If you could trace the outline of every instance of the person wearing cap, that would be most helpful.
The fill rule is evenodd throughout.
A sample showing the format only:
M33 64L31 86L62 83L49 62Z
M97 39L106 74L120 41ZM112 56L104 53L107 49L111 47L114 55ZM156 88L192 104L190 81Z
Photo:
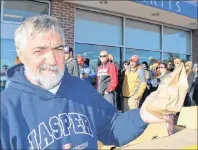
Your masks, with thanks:
M124 112L129 110L138 108L140 99L141 99L143 94L145 90L147 85L146 80L146 76L143 70L139 64L139 56L135 55L133 55L130 59L130 64L125 73L124 81L123 84L122 89L124 100L124 107L123 105Z
M90 84L92 83L92 79L96 78L96 74L91 66L90 66L86 64L85 65L85 61L83 57L79 55L77 58L77 61L79 65L80 71L80 78L90 83Z
M104 50L100 52L100 56L99 57L101 64L98 68L97 73L97 90L107 101L113 105L115 105L115 98L114 93L116 88L118 84L118 71L115 65L110 62L109 61L108 52Z
M76 60L76 59L73 58L73 48L69 47L65 47L64 49L65 55L65 63L67 67L69 73L73 76L80 77L79 68L79 66Z

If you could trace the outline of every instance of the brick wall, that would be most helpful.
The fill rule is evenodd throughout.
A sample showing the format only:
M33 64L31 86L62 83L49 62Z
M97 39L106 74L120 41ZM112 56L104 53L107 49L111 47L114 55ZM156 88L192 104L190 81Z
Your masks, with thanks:
M74 45L74 30L75 14L76 8L75 4L69 3L65 1L67 0L52 0L51 9L51 16L56 17L60 22L64 30L65 36L66 44L68 44L73 47Z
M192 49L193 47L192 51L192 55L193 63L198 63L198 29L194 30L193 29L192 36L192 41L193 39L192 44L193 42Z

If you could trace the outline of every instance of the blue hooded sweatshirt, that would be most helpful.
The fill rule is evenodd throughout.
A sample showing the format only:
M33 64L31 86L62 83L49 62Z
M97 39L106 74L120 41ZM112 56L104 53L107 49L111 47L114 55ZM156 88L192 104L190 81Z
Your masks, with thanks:
M126 144L139 136L148 125L140 118L139 110L132 110L123 114L119 114L115 107L110 104L88 83L70 75L66 70L58 91L54 94L37 86L30 83L26 78L24 74L24 66L21 64L14 66L8 70L8 77L11 82L8 88L1 92L1 134L0 139L1 145L1 149L97 149L97 139L106 145L111 145L120 146Z

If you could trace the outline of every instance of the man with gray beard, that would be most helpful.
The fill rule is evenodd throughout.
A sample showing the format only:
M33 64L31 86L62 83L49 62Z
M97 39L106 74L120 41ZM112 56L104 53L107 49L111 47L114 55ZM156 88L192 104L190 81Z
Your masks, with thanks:
M0 149L29 149L34 150L43 149L71 149L79 147L89 149L97 149L97 139L107 145L111 145L120 146L128 143L136 138L142 133L149 123L156 123L166 120L167 117L157 118L145 110L144 106L140 109L133 110L122 114L119 114L116 108L110 104L88 83L78 78L71 76L65 68L65 51L64 53L65 45L64 33L58 21L54 17L43 15L45 16L35 16L27 19L20 25L15 32L14 38L17 53L22 63L9 69L7 74L8 78L11 82L8 88L1 92L1 114Z

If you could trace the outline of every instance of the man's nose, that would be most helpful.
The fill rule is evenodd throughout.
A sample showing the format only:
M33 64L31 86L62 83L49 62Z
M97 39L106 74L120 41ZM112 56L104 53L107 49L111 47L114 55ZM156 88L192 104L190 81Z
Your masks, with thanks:
M50 65L56 65L57 61L56 63L56 59L55 54L53 50L49 50L45 55L45 62Z

